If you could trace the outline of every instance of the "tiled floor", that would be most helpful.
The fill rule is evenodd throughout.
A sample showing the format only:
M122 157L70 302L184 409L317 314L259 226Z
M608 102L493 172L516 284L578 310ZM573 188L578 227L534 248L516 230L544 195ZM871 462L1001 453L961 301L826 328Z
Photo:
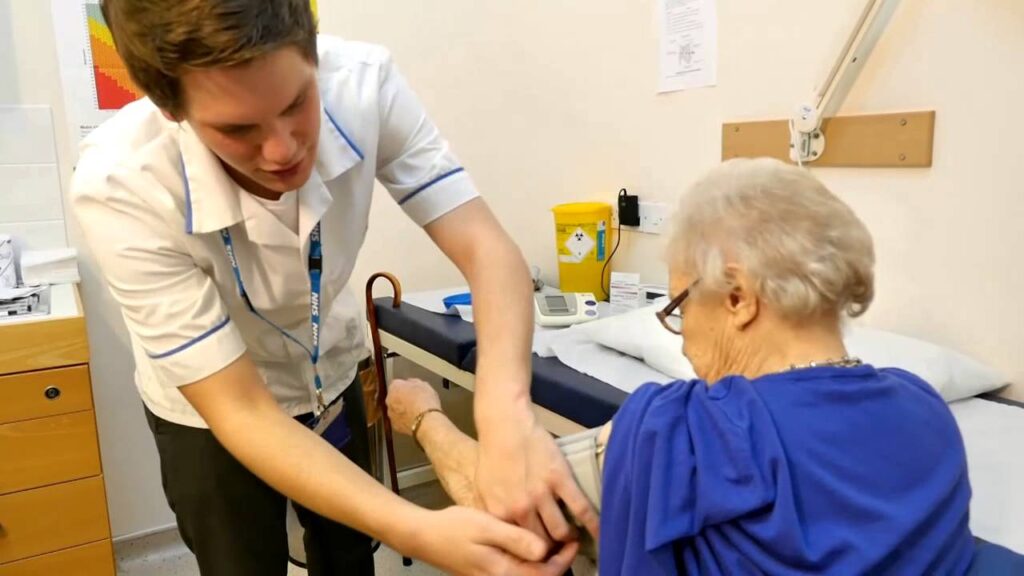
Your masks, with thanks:
M177 531L171 530L131 541L119 543L115 546L117 559L117 572L119 576L198 576L199 572L194 558L181 541ZM400 555L383 545L374 556L377 576L435 576L443 573L421 562L415 562L409 567L403 567ZM403 489L403 496L429 508L440 508L450 503L438 484L434 483ZM305 576L308 572L295 566L289 566L287 576Z
M199 571L194 558L181 542L174 531L145 538L156 540L136 547L136 551L145 549L146 553L142 555L133 554L123 555L123 545L118 545L117 576L199 576ZM402 561L399 555L389 548L381 547L375 555L376 575L381 576L437 576L443 573L421 562L415 562L408 568L402 566ZM306 576L306 570L293 565L289 565L287 576Z

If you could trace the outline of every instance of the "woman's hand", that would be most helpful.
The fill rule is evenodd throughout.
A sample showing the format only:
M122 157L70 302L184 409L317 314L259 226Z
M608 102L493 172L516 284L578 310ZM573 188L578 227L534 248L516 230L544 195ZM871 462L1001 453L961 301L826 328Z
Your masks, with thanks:
M388 414L393 428L396 432L407 435L412 435L412 426L416 418L427 410L441 408L440 400L435 390L427 383L418 379L395 379L389 386L386 400L388 409Z
M431 413L426 416L417 432L417 439L429 458L444 489L457 505L483 509L483 505L478 496L475 481L478 454L476 442L462 433L442 414ZM389 414L396 431L411 435L411 427L418 415L431 408L438 408L440 404L437 394L431 386L422 380L411 379L407 380L395 380L390 387L387 399Z
M481 511L456 506L442 510L426 512L424 519L411 527L409 545L400 551L423 560L440 568L446 573L461 576L496 575L541 576L560 576L566 572L576 555L578 543L564 545L552 558L545 559L547 547L541 538L522 528L501 521Z

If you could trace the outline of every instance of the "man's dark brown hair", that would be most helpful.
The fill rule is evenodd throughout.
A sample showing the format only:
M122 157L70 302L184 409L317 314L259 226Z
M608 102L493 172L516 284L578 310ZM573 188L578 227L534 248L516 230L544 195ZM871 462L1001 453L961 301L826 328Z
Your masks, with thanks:
M316 23L308 0L103 0L101 6L104 17L112 33L116 47L134 82L157 106L180 119L186 108L180 77L190 69L216 68L243 64L279 48L294 45L309 62L317 62L316 37Z

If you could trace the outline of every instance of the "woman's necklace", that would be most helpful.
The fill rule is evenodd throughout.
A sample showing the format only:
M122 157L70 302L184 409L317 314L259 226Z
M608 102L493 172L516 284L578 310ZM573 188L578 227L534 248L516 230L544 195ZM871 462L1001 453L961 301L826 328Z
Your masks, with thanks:
M791 364L788 369L790 371L800 369L822 367L852 367L859 366L863 364L862 360L856 357L847 356L837 359L830 359L812 362L805 364Z

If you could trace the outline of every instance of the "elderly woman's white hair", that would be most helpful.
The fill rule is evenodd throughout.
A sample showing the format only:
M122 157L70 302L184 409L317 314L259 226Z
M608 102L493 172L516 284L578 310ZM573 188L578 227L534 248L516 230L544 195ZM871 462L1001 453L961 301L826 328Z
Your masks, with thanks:
M726 265L735 264L753 278L759 296L785 316L793 319L844 311L853 317L864 313L874 297L874 251L871 236L863 223L850 208L807 171L770 158L730 160L720 165L699 181L681 199L669 248L670 263L701 279L701 289L727 290Z

